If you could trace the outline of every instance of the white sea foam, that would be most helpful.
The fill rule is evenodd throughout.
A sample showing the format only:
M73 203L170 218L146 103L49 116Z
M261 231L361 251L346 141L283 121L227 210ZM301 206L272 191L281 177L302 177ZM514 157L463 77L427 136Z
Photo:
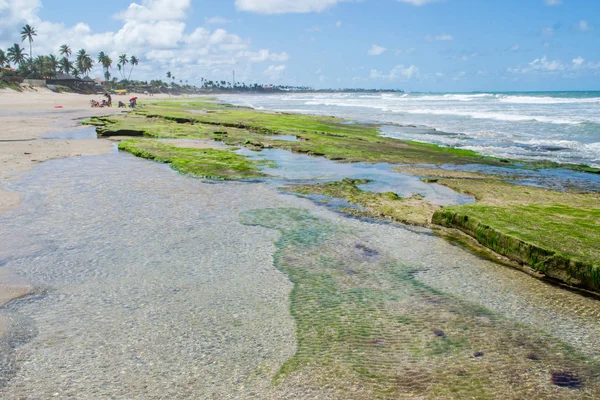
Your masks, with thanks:
M600 157L600 93L562 93L553 95L549 93L497 93L448 94L438 93L321 93L313 94L303 93L265 96L240 96L239 101L247 101L264 108L315 114L335 115L356 120L368 120L437 129L439 133L401 129L385 133L389 136L455 146L469 145L470 149L501 157L540 158L566 162L598 164ZM544 147L564 147L565 149L544 149ZM443 132L460 135L444 135Z
M502 96L498 99L500 103L523 104L539 104L541 105L546 104L550 105L555 104L600 104L600 98L597 97L593 98L562 98L548 97L526 96Z

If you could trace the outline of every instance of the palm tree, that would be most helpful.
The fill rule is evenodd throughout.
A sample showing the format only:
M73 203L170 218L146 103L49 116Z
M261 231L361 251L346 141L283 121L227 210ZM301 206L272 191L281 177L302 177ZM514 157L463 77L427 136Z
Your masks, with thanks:
M45 56L37 56L33 62L33 65L32 65L39 74L40 76L44 74L45 66L46 68L46 63Z
M106 70L104 74L105 76L109 76L110 75L108 70L112 65L112 61L108 55L107 55L102 51L101 51L98 56L97 60L102 66L105 70ZM106 79L107 81L110 79Z
M98 63L102 63L104 59L106 56L106 55L102 50L99 54L97 59Z
M32 59L32 48L33 36L37 36L37 33L33 27L28 24L26 24L22 29L21 33L21 37L22 41L25 41L25 39L28 39L30 46L30 59Z
M19 65L19 66L24 63L24 62L27 58L23 51L23 49L19 45L15 43L12 47L8 48L7 53L6 52L8 61Z
M4 67L8 62L7 57L4 51L0 49L0 68Z
M87 55L84 60L84 69L82 70L82 74L87 75L92 70L94 61L93 60L91 57L92 56Z
M71 48L66 44L64 44L60 46L59 53L61 55L68 59L72 53L71 50Z
M131 75L135 65L136 67L139 63L139 61L135 55L132 55L129 61L131 65L130 73L129 74L127 79L130 80Z
M123 54L119 56L119 64L121 65L122 69L121 73L122 75L122 79L125 79L125 66L128 62L128 58L126 54Z
M98 58L98 62L102 64L102 66L105 70L104 77L105 75L105 80L106 82L110 81L110 77L111 75L109 71L109 70L112 65L112 59L107 55L102 52L101 52Z
M69 61L67 57L63 57L60 61L58 67L60 72L62 73L69 74L71 70L75 69L74 68L73 62Z
M55 75L56 77L57 70L59 66L59 62L55 55L52 54L47 57L47 61L50 75L54 77Z
M166 75L169 80L172 76L172 74L169 70Z
M88 73L93 67L93 59L87 54L85 49L80 49L77 55L76 62L77 70L80 74L84 75Z

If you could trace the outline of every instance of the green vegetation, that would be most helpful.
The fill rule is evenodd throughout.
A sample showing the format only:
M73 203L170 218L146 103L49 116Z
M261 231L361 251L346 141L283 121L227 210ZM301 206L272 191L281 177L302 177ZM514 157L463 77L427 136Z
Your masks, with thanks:
M385 218L409 224L426 225L430 223L461 229L487 247L520 263L526 264L549 276L574 285L600 290L598 241L600 234L598 227L598 196L593 194L560 193L548 190L509 184L501 181L512 177L443 170L437 167L444 164L464 165L473 163L496 166L515 167L508 161L479 155L473 152L416 142L398 140L379 136L378 125L352 123L338 118L258 111L246 108L219 104L209 99L184 99L152 102L129 113L92 119L89 123L97 126L99 134L106 136L142 136L148 138L185 138L210 139L234 146L243 146L254 150L277 148L347 162L360 162L406 164L396 170L424 176L426 181L438 182L459 192L475 196L477 204L439 208L418 197L398 198L395 194L362 192L357 186L362 182L349 180L312 186L304 185L289 189L302 194L319 194L343 199L362 208L345 208L345 212L368 217ZM208 158L206 153L233 154L222 150L203 151L177 148L142 140L136 144L122 144L121 148L144 157L172 163L174 168L185 173L231 179L260 176L257 164L237 155L226 161L234 163L232 170L224 173L224 157ZM274 140L277 135L295 135L299 141ZM523 165L532 170L553 165L536 163ZM568 167L586 169L581 165ZM211 168L205 165L210 158ZM429 164L425 168L416 164Z
M284 187L286 189L304 195L315 194L344 199L351 204L365 207L365 209L343 208L342 211L364 217L389 219L395 221L412 225L428 225L432 215L439 207L423 201L421 196L416 195L409 198L402 198L393 192L379 193L368 192L360 190L357 185L368 183L370 180L355 180L346 178L341 181L314 185L296 185Z
M0 79L0 89L10 89L21 92L22 90L18 83L16 83L8 81L4 81Z
M406 142L379 136L379 126L370 124L350 124L345 120L329 117L266 112L202 101L186 99L175 101L164 101L148 103L142 108L125 115L116 115L103 118L104 126L98 132L104 135L122 135L124 130L143 132L145 136L168 135L174 123L191 126L206 133L205 137L217 138L228 144L243 145L253 148L259 147L285 149L293 152L326 157L332 160L351 162L425 163L438 164L454 163L459 164L477 163L489 165L506 165L502 162L494 158L482 156L470 151L458 150L412 142ZM300 141L295 142L272 140L274 135L296 135ZM155 125L162 119L165 124L158 131L147 126L148 121L140 117L145 117ZM195 130L191 135L198 137L199 133Z
M333 223L315 217L305 210L284 208L255 210L241 214L242 223L274 229L280 232L273 258L275 266L289 277L294 286L290 296L290 311L296 322L297 349L293 357L284 364L274 379L274 384L287 391L328 393L333 398L353 399L450 398L491 399L528 397L566 399L585 398L600 391L597 366L557 339L506 320L482 308L444 294L419 281L417 271L403 265L356 232L346 232ZM557 391L549 385L550 373L558 365L586 381L586 391Z
M119 143L119 148L140 157L170 164L172 168L182 173L202 177L215 179L236 180L255 178L264 176L259 171L259 164L235 153L230 149L221 150L209 149L182 148L150 140L130 140Z
M563 193L539 188L522 186L494 180L480 181L453 179L443 179L438 182L459 192L472 195L478 200L475 204L445 207L434 214L433 223L448 227L457 228L472 236L481 244L517 262L528 265L548 276L573 285L600 291L600 201L600 194Z

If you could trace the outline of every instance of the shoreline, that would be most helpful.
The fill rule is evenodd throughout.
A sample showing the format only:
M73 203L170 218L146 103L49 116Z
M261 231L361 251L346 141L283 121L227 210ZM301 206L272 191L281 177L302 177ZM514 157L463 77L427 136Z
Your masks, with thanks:
M18 396L115 397L264 398L398 398L404 394L426 398L451 393L461 396L476 394L527 393L546 398L585 398L598 392L595 370L580 360L598 361L596 326L589 316L599 312L599 303L522 276L519 272L481 259L432 234L348 218L305 199L279 192L266 184L245 182L216 183L187 177L128 154L110 154L80 162L74 159L44 164L12 187L48 200L40 203L28 201L0 226L24 251L12 251L10 241L3 246L10 267L47 290L47 295L10 307L16 330L24 328L17 320L29 320L36 332L15 348L11 373L0 393L9 399ZM581 391L562 392L550 383L552 367L571 372L586 384ZM200 135L204 126L173 122L167 126ZM176 153L186 139L153 138ZM209 151L199 138L193 139L186 153ZM259 149L270 135L252 132L252 147ZM244 137L238 128L212 126L209 132L229 132ZM515 373L527 381L507 382L505 377ZM40 256L30 257L30 249L42 249Z
M144 108L122 116L93 119L88 123L96 126L99 134L106 137L129 135L137 137L121 143L118 147L137 156L169 164L181 173L204 177L235 180L245 176L230 168L243 164L246 178L260 175L259 164L247 165L247 158L236 156L235 160L215 163L200 153L157 144L156 139L210 139L254 151L279 149L302 155L322 157L338 163L377 163L418 165L422 164L462 166L476 164L487 169L511 169L516 174L526 172L535 178L530 184L506 176L500 177L485 173L478 179L441 179L436 176L420 176L422 182L441 184L457 193L475 198L477 204L446 206L437 210L417 191L407 198L394 193L378 193L363 191L354 184L339 186L339 181L327 184L301 185L303 194L325 194L367 208L367 213L350 209L350 214L392 219L404 223L428 226L444 226L461 230L473 237L482 245L520 264L524 264L543 274L580 288L600 291L600 275L594 242L599 234L591 223L600 211L592 205L597 204L599 182L593 169L576 183L573 175L553 175L547 171L570 168L565 165L529 163L499 159L470 151L380 136L379 124L348 123L346 119L329 116L311 116L306 114L273 112L190 99L185 102L151 102ZM275 140L278 135L294 136L295 140ZM222 155L221 162L229 150L213 152ZM531 229L529 220L541 228ZM586 227L583 237L575 233ZM521 214L525 217L515 220L512 216ZM537 179L543 188L535 188ZM581 166L569 165L573 170ZM467 221L478 221L476 226Z
M414 140L421 143L459 149L463 149L466 143L455 142L447 143L438 137L453 136L467 137L469 141L478 140L477 136L472 136L474 132L468 129L452 128L447 125L436 123L432 121L427 122L419 121L418 114L411 114L411 119L394 120L393 114L384 114L371 120L373 114L379 114L379 109L373 105L356 105L358 116L345 110L340 104L318 103L311 106L295 102L294 93L278 93L279 97L289 95L281 105L274 108L272 103L256 103L246 100L252 97L243 93L235 94L222 93L215 96L221 101L237 106L249 106L258 111L263 110L269 110L284 113L295 113L303 115L320 116L334 115L339 118L362 121L384 126L396 126L402 133L398 135L383 133L381 135L405 141ZM473 150L483 155L498 158L506 158L512 162L522 162L541 165L548 164L563 165L565 169L569 169L600 174L600 160L583 159L559 158L553 158L550 152L544 156L529 154L511 154L500 151L494 152L480 146L486 146L486 143L476 145ZM429 93L408 93L407 96L416 95L434 96L453 95L540 95L564 92L474 92L470 93L433 92ZM597 94L600 99L600 91L572 91L571 93L588 93ZM525 143L508 141L508 147L518 147ZM480 120L475 116L471 121L464 121L468 126L476 123ZM553 144L539 144L539 148L549 147L553 149ZM496 147L496 143L489 144L491 149L502 149L502 146ZM327 111L317 111L320 106L327 107ZM421 137L425 132L434 136ZM531 120L537 122L543 122L537 120L532 115ZM497 135L504 135L503 131L498 131ZM537 147L534 143L530 147ZM570 150L576 152L575 147ZM494 122L493 118L489 121Z
M116 107L108 108L90 108L90 99L100 97L96 95L86 95L66 93L58 94L42 88L36 91L18 92L10 90L0 90L0 168L0 214L19 208L24 196L5 187L42 163L49 160L72 157L81 157L108 154L113 147L113 143L104 139L80 139L76 140L44 139L44 136L54 133L74 131L85 128L80 122L93 116L113 114L122 111ZM14 300L32 293L34 288L14 274L4 268L0 268L0 307ZM8 322L0 313L0 338L6 330ZM138 95L141 100L148 100L150 96ZM154 99L163 96L153 96Z

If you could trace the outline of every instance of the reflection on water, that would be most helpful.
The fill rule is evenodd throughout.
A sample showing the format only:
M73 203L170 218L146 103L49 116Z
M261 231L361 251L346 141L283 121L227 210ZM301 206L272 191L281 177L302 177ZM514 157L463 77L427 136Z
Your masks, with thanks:
M276 167L267 167L263 169L264 173L289 180L298 181L314 181L325 182L342 180L343 178L364 179L370 179L374 181L358 187L364 190L378 192L393 192L402 197L409 197L415 194L420 194L429 202L440 205L463 204L475 202L472 197L459 194L444 186L424 183L417 177L406 174L397 173L391 170L389 164L345 163L337 163L322 157L315 157L299 154L295 154L285 150L271 149L255 152L245 149L237 151L254 159L264 159L276 162Z
M69 131L53 133L45 135L42 139L55 139L68 140L91 139L97 139L96 127L92 126L86 128Z
M269 136L268 138L272 140L287 141L291 142L295 142L299 141L296 135L278 135L276 136Z
M344 218L304 199L280 194L266 183L214 183L179 175L163 165L121 153L104 156L58 160L44 163L10 188L27 195L22 208L0 215L0 263L41 288L39 296L10 304L6 310L14 327L10 346L0 346L8 362L0 374L12 378L0 390L0 398L50 398L54 396L80 398L325 398L348 399L423 397L466 398L597 398L600 394L597 363L600 359L600 302L540 282L522 273L473 256L422 229L407 229ZM577 384L570 388L557 386L572 377Z

